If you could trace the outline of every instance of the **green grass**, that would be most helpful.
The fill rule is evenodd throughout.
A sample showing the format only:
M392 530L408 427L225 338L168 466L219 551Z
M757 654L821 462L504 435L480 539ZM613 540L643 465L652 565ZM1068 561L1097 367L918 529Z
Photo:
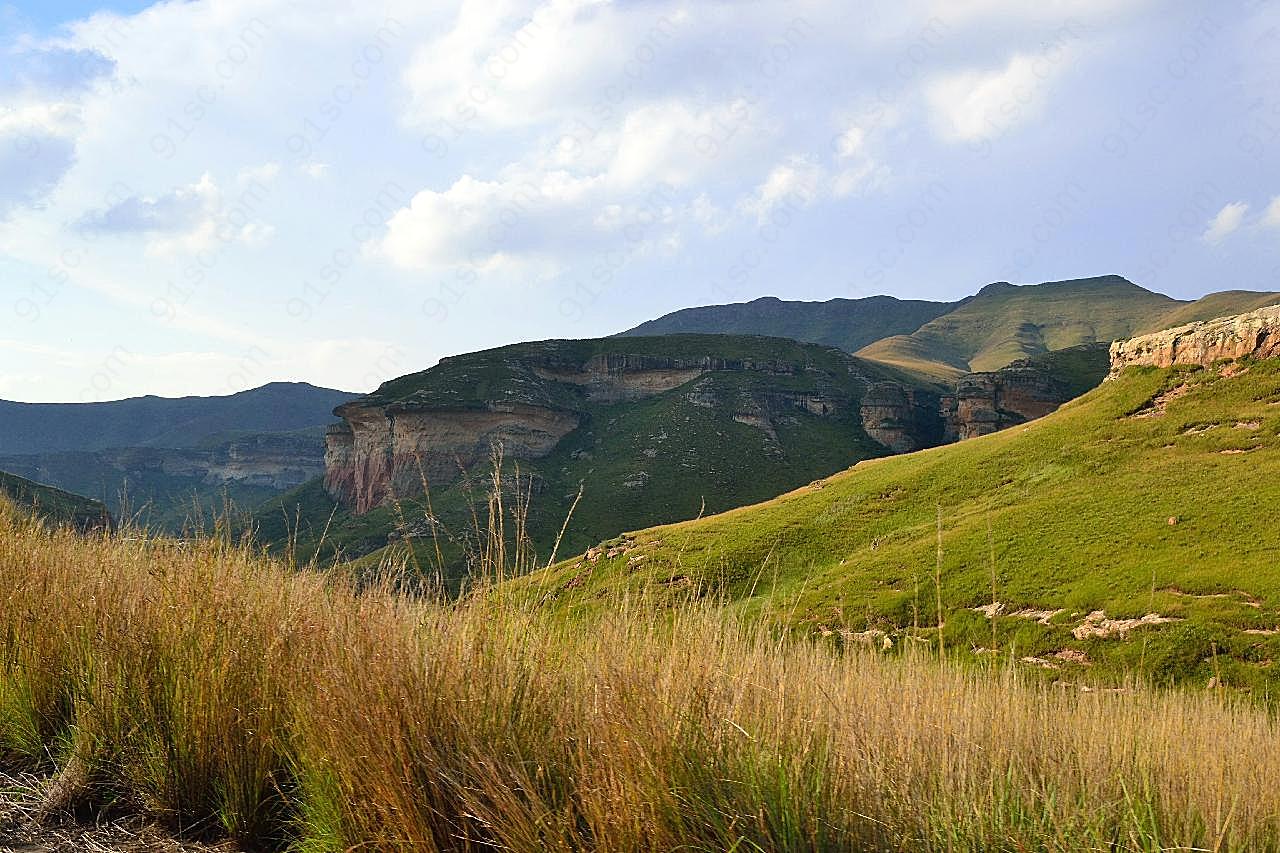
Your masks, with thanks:
M927 635L935 622L936 524L942 518L941 592L948 645L975 655L992 644L990 621L972 609L992 602L992 545L995 559L995 597L1003 606L995 641L1002 654L1041 657L1066 650L1084 653L1090 667L1046 657L1056 677L1108 677L1139 668L1167 681L1206 681L1215 674L1230 685L1266 692L1277 682L1273 659L1280 659L1280 636L1260 633L1280 626L1280 542L1271 533L1280 505L1280 361L1252 363L1243 375L1227 376L1214 369L1135 369L1033 424L964 443L873 461L768 502L698 521L647 530L625 540L625 554L591 563L578 558L525 582L573 609L641 590L705 591L748 613L768 612L802 632L845 638L874 628L900 641L907 634ZM1178 621L1133 629L1127 636L1077 640L1071 632L1095 609L1112 618L1156 613ZM1185 392L1154 417L1135 417L1171 388ZM1063 610L1045 624L1008 614L1022 609Z
M1127 337L1180 305L1176 300L1144 289L1116 275L1027 286L999 283L988 286L952 311L924 325L911 334L885 338L858 351L859 355L937 379L952 380L967 372L996 370L1020 358L1092 342L1106 342Z

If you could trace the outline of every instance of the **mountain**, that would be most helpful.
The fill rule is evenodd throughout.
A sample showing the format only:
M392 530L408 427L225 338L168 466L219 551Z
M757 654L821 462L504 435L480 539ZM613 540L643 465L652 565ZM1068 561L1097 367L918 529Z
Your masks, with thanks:
M954 310L925 324L910 334L886 337L859 350L858 355L943 380L955 379L966 372L996 370L1016 359L1086 343L1107 342L1127 337L1179 307L1177 300L1148 291L1116 275L1022 286L1002 282L989 285Z
M71 451L90 451L129 447L192 448L237 433L287 432L331 423L333 408L359 395L300 383L274 383L228 396L168 398L149 396L110 402L37 404L0 401L0 454L10 455Z
M112 520L105 506L99 502L0 471L0 496L50 523L58 525L68 525L84 531L111 527Z
M887 336L911 333L926 323L951 311L961 304L912 300L901 300L888 296L874 296L860 299L834 299L823 302L784 301L774 297L766 297L743 303L684 309L644 323L620 334L627 336L647 336L691 333L749 335L783 337L840 348L852 352Z
M323 427L315 427L297 432L250 434L196 448L130 447L88 451L56 451L32 454L0 455L0 470L100 499L115 517L164 531L179 533L192 521L213 519L230 507L250 509L323 473Z
M537 596L569 608L644 590L659 603L694 589L836 641L900 644L909 636L935 641L939 614L945 623L944 640L958 654L979 658L994 646L1002 658L1065 680L1140 667L1159 680L1223 683L1275 694L1280 674L1271 661L1280 660L1280 545L1265 532L1280 513L1280 307L1144 337L1116 346L1112 380L1047 417L1013 430L903 456L874 460L761 504L612 540L527 581Z
M375 552L400 539L409 539L421 564L437 564L436 544L442 544L447 572L457 577L467 553L477 547L475 517L485 517L492 445L504 447L509 502L529 501L528 534L540 558L546 560L581 486L584 494L565 532L565 552L629 529L757 501L865 459L939 443L942 427L937 393L892 369L872 364L835 348L760 337L679 335L527 343L446 359L429 370L387 382L373 394L338 408L344 423L328 430L325 477L270 502L256 517L263 539L277 545L296 538L305 560L317 551L355 556ZM430 504L421 496L429 484Z

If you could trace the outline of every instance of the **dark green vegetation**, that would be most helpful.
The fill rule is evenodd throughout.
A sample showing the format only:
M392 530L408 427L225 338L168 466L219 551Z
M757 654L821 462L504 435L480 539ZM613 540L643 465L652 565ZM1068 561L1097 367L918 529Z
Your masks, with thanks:
M768 610L807 632L841 638L889 636L899 646L908 634L934 640L940 586L945 644L963 654L993 647L992 621L974 609L997 603L994 644L1000 653L1069 679L1114 677L1140 669L1163 681L1210 681L1258 691L1276 685L1280 650L1280 541L1272 534L1280 509L1280 360L1211 368L1134 369L1033 424L955 445L870 462L766 503L687 523L644 531L615 544L615 556L572 560L532 580L541 595L552 589L563 606L584 606L629 589L669 598L701 589L748 612ZM1106 622L1149 615L1168 621L1139 625ZM939 523L943 558L937 570Z
M420 410L442 413L518 403L573 414L581 424L541 458L517 461L507 456L505 501L512 507L522 493L531 497L527 531L539 558L546 560L581 485L584 493L566 533L560 553L570 553L625 530L714 512L766 498L888 450L865 435L858 403L869 382L902 378L897 371L869 363L836 349L778 339L683 335L664 338L627 338L523 344L450 359L427 371L388 382L360 404L405 413ZM486 457L463 476L431 484L431 508L439 525L430 524L425 498L409 498L357 517L333 502L317 480L270 502L256 517L264 540L280 546L296 534L301 558L366 555L406 536L423 570L434 571L439 544L451 575L457 575L461 556L478 546L474 520L485 518L490 466ZM704 365L710 368L672 389L639 399L614 389L596 394L586 385L554 378L610 356L678 372Z
M0 498L7 498L19 507L56 526L70 526L82 531L110 527L111 519L106 507L101 503L51 487L42 485L8 473L0 472Z
M1108 342L1128 336L1180 304L1168 296L1152 293L1116 275L1019 287L1006 283L991 284L950 313L923 325L911 334L885 338L859 351L860 355L941 379L952 379L971 371L996 370L1019 358L1090 342Z
M255 389L223 397L163 398L152 396L110 402L39 404L0 401L0 454L9 455L72 451L89 451L131 447L194 448L247 433L288 432L331 423L333 408L359 395L297 383L272 383Z
M823 302L784 301L774 297L766 297L743 303L683 309L645 323L620 334L628 336L648 336L691 333L707 333L782 337L831 346L853 352L887 336L911 333L923 325L963 304L898 299L888 296L873 296L859 299L834 299Z

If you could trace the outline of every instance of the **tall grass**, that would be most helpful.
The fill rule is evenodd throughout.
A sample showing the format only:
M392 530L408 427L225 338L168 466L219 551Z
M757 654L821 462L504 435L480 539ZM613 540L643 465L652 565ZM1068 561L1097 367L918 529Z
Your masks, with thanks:
M114 801L191 834L227 835L245 844L308 850L874 850L1280 849L1280 732L1264 711L1208 693L1082 693L1027 683L1011 671L990 676L948 667L925 655L888 658L769 635L703 605L663 612L622 604L609 616L582 622L477 592L449 605L406 597L391 578L381 585L293 571L218 538L189 546L49 532L0 505L0 762L10 767L64 772L68 800Z

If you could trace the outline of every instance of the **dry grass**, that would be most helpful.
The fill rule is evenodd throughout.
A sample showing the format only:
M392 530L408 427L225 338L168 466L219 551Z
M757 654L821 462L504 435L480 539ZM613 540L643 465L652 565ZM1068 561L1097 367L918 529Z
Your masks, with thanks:
M1280 737L1267 712L1209 694L1076 692L1029 684L1007 669L985 675L940 664L923 654L885 657L771 636L704 607L658 613L638 604L589 623L506 604L482 592L448 607L395 594L393 583L357 586L339 577L290 572L218 539L187 547L164 541L114 541L46 531L0 506L0 764L16 771L73 767L71 804L129 809L192 836L231 837L243 844L309 850L877 850L1280 849Z

